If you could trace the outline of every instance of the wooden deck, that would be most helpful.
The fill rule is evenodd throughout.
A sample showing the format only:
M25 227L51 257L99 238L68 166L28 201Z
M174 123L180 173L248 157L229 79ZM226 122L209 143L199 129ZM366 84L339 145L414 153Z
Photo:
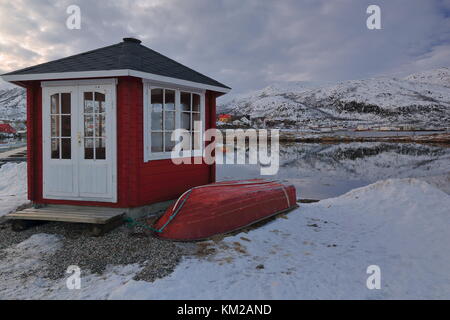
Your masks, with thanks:
M125 210L122 209L110 208L88 207L74 206L53 205L51 206L47 206L40 208L29 208L6 215L6 219L27 220L54 221L78 223L97 224L108 224L117 220L121 220L125 214Z

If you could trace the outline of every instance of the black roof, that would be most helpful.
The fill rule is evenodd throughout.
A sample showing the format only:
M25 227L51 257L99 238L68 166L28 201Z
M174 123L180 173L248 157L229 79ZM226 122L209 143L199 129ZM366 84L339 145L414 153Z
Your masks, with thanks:
M230 89L229 87L181 64L151 49L141 45L141 41L133 38L124 38L122 42L109 46L41 64L4 74L5 76L12 75L22 75L48 73L59 73L68 72L116 70L127 69L149 73L179 79Z

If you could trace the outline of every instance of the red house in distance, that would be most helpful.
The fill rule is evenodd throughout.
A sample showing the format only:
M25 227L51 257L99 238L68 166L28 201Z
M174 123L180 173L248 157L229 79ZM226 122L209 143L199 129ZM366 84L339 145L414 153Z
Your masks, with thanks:
M218 117L218 121L225 122L230 122L232 118L230 114L220 114Z
M174 144L169 137L175 128L187 128L194 138L193 122L201 120L203 126L202 131L215 127L216 115L216 98L228 92L230 88L142 45L140 40L125 37L122 42L102 48L1 75L4 80L26 88L27 100L28 198L38 207L44 206L55 207L62 205L121 208L131 215L147 210L152 205L175 199L189 188L215 181L215 166L205 164L175 165L170 158L170 152ZM206 143L200 133L200 142L192 139L191 150L186 156L193 157L201 156Z
M16 130L9 124L4 124L0 123L0 133L13 134L17 133L16 132Z

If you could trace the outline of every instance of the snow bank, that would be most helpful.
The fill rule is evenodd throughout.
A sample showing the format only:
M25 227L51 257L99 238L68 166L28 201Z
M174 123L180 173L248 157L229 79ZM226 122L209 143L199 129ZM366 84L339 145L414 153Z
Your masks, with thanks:
M425 177L421 178L420 179L425 181L430 184L436 187L450 195L450 170L449 173L440 175L430 176Z
M28 202L27 197L27 166L25 162L21 163L7 163L0 167L0 217L14 210L18 207Z

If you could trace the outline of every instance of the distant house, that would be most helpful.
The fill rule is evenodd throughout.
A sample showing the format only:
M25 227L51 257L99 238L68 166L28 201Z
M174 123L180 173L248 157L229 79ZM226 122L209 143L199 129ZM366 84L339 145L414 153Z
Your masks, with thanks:
M369 126L365 125L359 125L357 126L355 131L366 131L370 130Z
M396 127L388 126L383 126L379 128L379 131L400 131L400 128Z
M226 123L231 121L232 118L230 114L220 114L218 118L218 121Z
M13 134L17 133L16 132L16 131L10 124L4 123L2 124L0 124L0 133Z

